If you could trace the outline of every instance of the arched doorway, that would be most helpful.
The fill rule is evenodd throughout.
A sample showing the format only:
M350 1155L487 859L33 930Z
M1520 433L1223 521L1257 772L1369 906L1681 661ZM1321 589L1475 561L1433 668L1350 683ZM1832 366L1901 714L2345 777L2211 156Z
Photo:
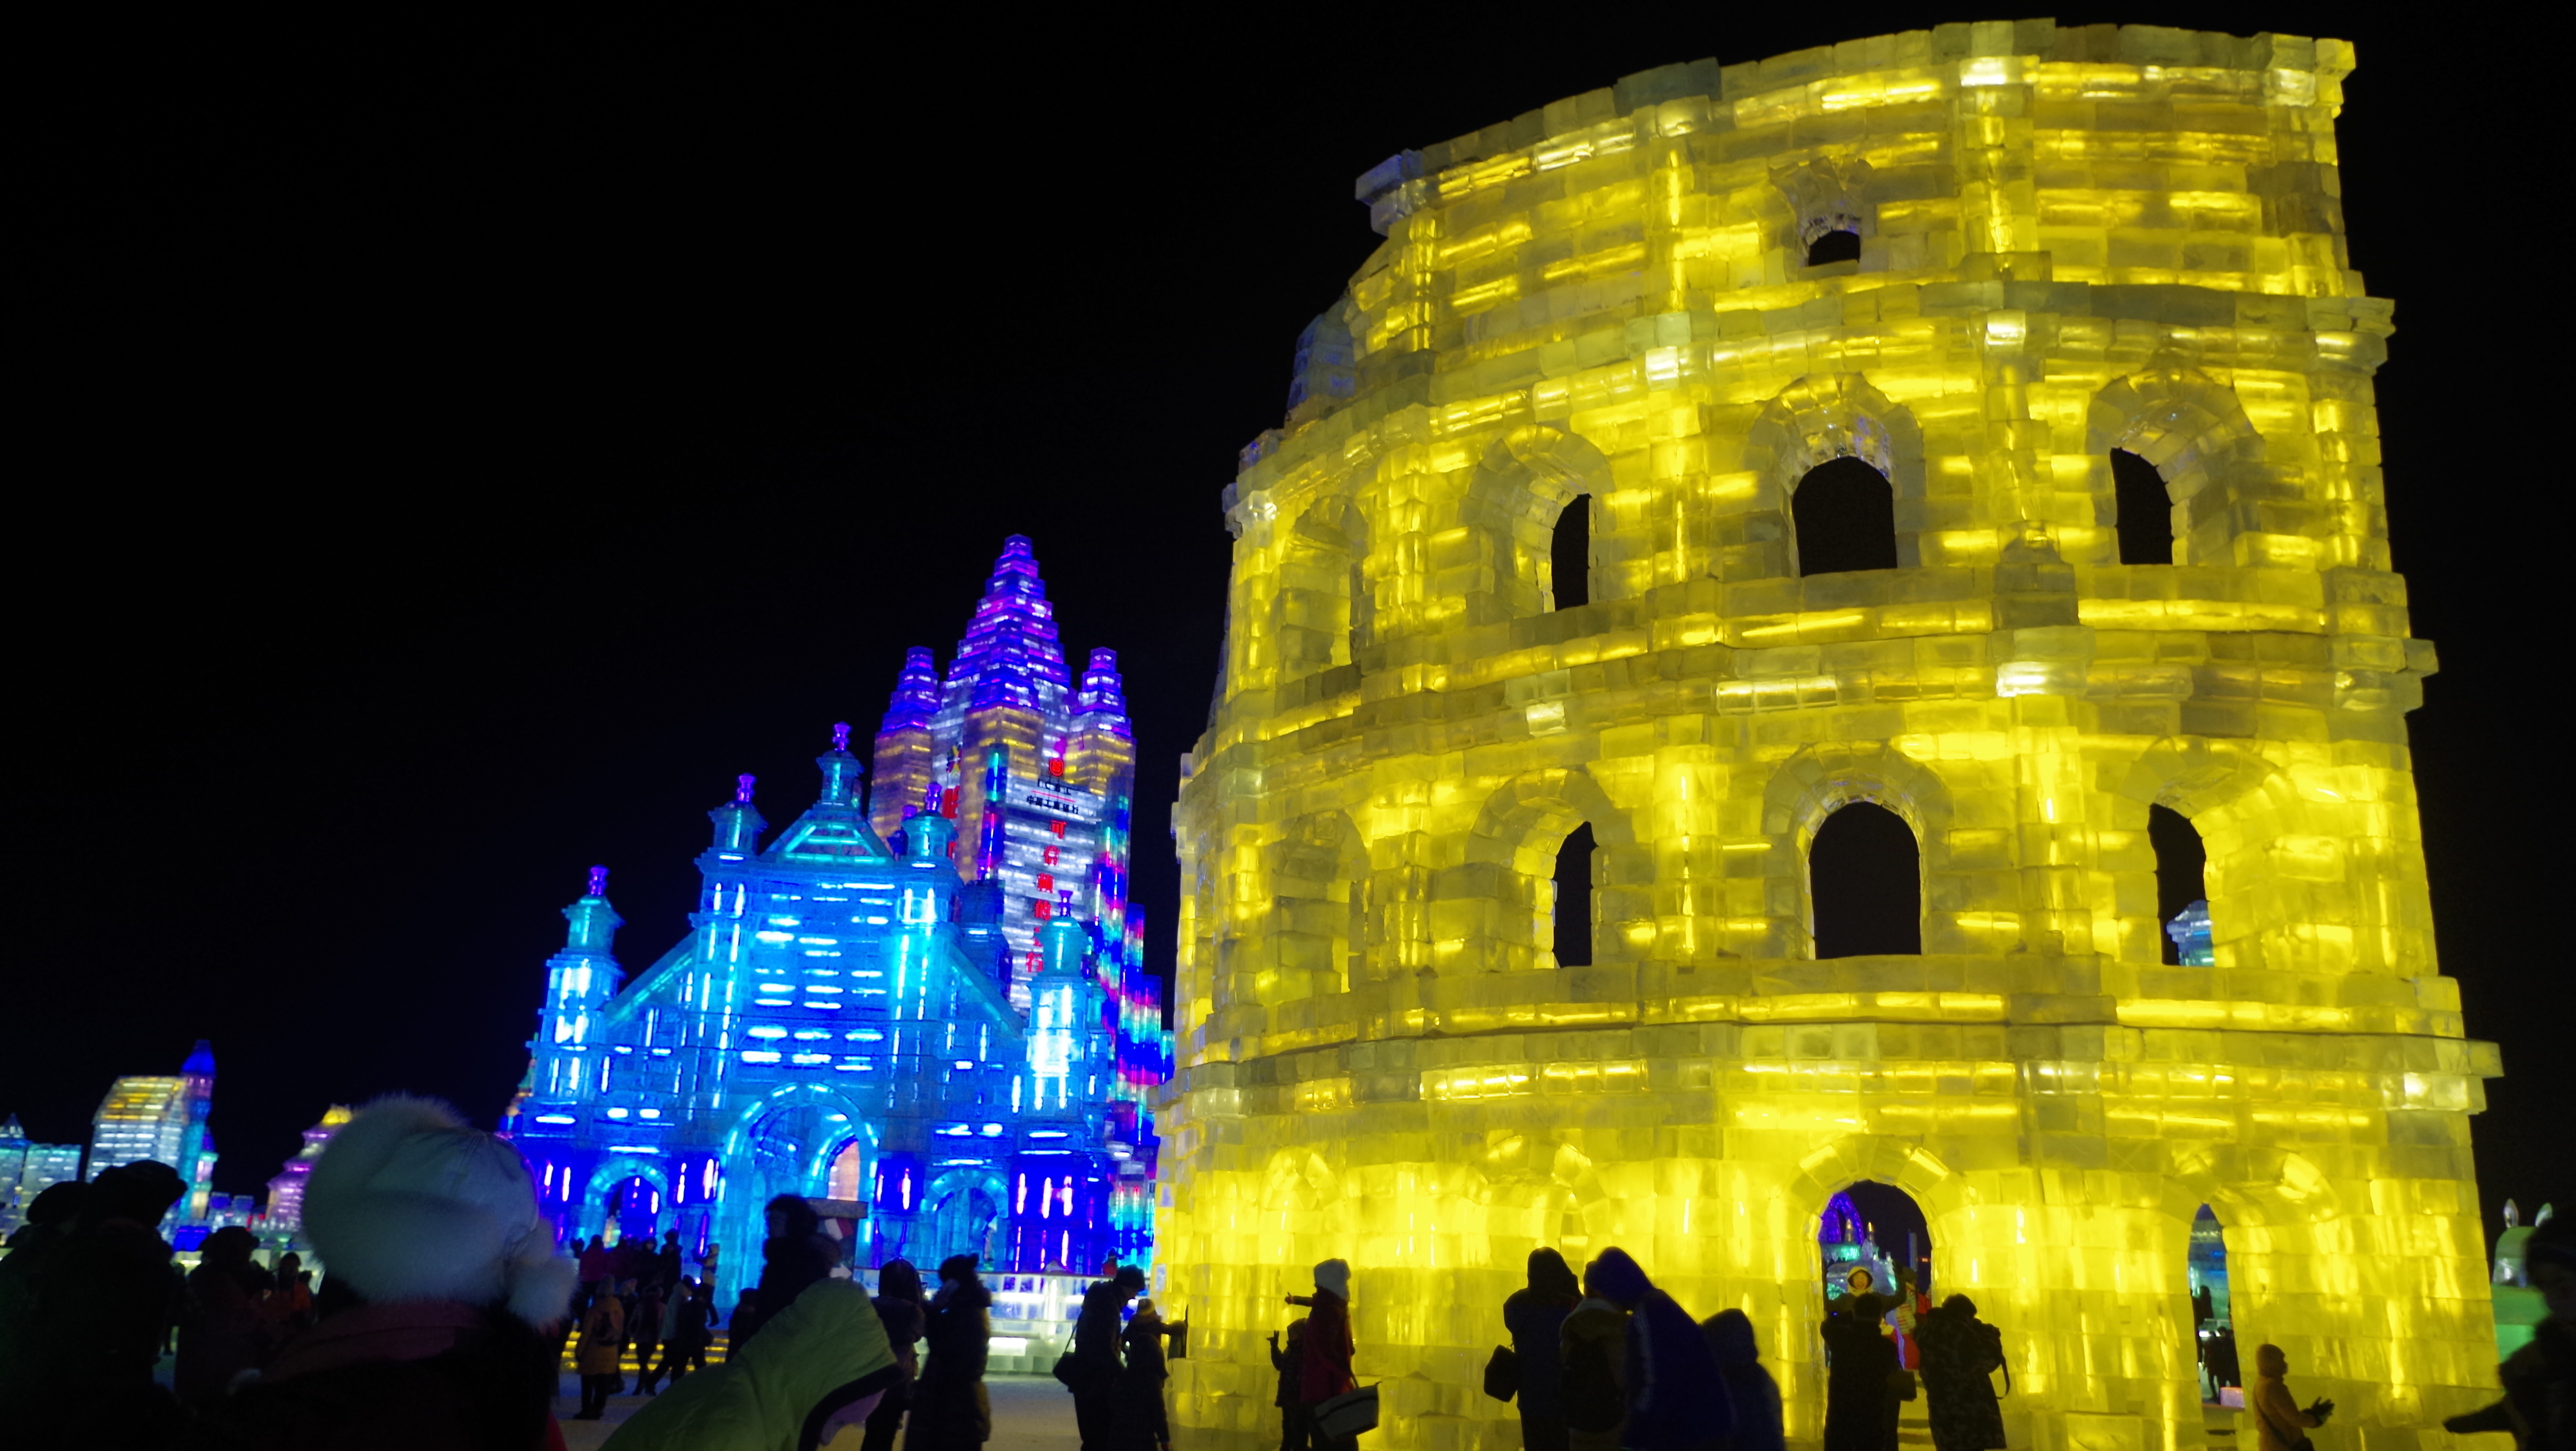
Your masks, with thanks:
M766 1229L765 1205L776 1196L863 1198L859 1192L846 1196L830 1193L838 1176L855 1189L866 1183L873 1152L868 1126L858 1119L847 1101L822 1089L785 1090L746 1114L726 1140L720 1197L710 1237L722 1245L719 1294L728 1298L758 1278Z
M1825 1313L1822 1342L1828 1420L1841 1415L1846 1387L1836 1381L1838 1359L1854 1357L1839 1373L1851 1376L1853 1365L1885 1365L1888 1350L1903 1369L1917 1369L1920 1360L1910 1332L1932 1288L1932 1243L1925 1214L1912 1196L1894 1185L1861 1179L1828 1199L1818 1229L1819 1268ZM1928 1409L1923 1401L1887 1403L1884 1371L1863 1371L1871 1386L1857 1398L1871 1416L1894 1410L1898 1426L1887 1442L1928 1440ZM1873 1359L1858 1356L1872 1337L1888 1343Z
M636 1239L649 1243L657 1239L664 1202L661 1190L641 1176L630 1176L612 1185L604 1202L604 1222L614 1242L620 1244Z
M2233 1403L2242 1404L2241 1377L2232 1316L2232 1303L2223 1226L2206 1203L2199 1208L2192 1223L2187 1254L2187 1278L2193 1308L2195 1353L2202 1401L2210 1405L2229 1403L2228 1389L2239 1391Z
M926 1269L953 1255L972 1254L988 1267L999 1263L1003 1244L1005 1191L999 1174L985 1169L961 1169L940 1175L929 1188L915 1245L926 1252L915 1261Z

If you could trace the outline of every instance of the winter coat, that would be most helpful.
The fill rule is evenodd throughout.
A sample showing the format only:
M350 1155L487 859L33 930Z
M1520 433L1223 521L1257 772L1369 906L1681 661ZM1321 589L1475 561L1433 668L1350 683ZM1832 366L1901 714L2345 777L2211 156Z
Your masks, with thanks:
M1722 1445L1733 1429L1733 1410L1727 1387L1700 1328L1666 1292L1649 1287L1636 1303L1627 1324L1623 1375L1628 1393L1628 1417L1620 1445L1640 1451L1690 1451Z
M133 1219L82 1217L0 1258L0 1352L0 1407L8 1413L9 1434L40 1446L58 1425L79 1427L78 1444L98 1448L152 1444L179 1414L176 1404L153 1378L182 1289L169 1247L151 1226Z
M1619 1431L1625 1419L1627 1395L1623 1380L1624 1350L1628 1313L1605 1299L1586 1297L1568 1314L1560 1333L1560 1401L1569 1430L1570 1443L1579 1451L1606 1451L1619 1445Z
M922 1307L911 1299L880 1294L872 1303L886 1334L900 1373L899 1382L887 1392L886 1404L907 1405L920 1372L919 1344L925 1332L926 1318Z
M620 1373L625 1321L623 1304L617 1296L604 1294L597 1297L583 1316L575 1362L576 1371L583 1375L607 1375Z
M864 1290L853 1282L833 1280L811 1287L769 1319L758 1338L720 1366L690 1375L635 1412L606 1442L609 1451L795 1451L831 1440L831 1429L861 1418L901 1376L881 1323Z
M820 1232L819 1220L803 1199L780 1195L769 1207L784 1216L783 1233L763 1242L763 1267L752 1314L737 1311L732 1331L732 1343L737 1349L748 1341L772 1315L783 1312L807 1287L827 1279L840 1260L840 1244Z
M1355 1351L1346 1299L1320 1286L1313 1296L1288 1296L1289 1302L1310 1308L1304 1343L1305 1352L1300 1373L1300 1395L1302 1404L1316 1405L1355 1388L1354 1363Z
M1627 1397L1627 1418L1619 1444L1642 1451L1682 1451L1721 1444L1732 1428L1732 1411L1724 1383L1701 1330L1669 1295L1655 1288L1633 1258L1613 1246L1587 1267L1587 1287L1593 1294L1630 1308L1623 1349L1622 1378Z
M258 1367L267 1357L269 1325L255 1292L256 1276L220 1265L202 1264L186 1276L172 1383L181 1400L194 1404L222 1397L240 1372Z
M1163 1392L1167 1371L1161 1340L1165 1328L1159 1317L1149 1313L1136 1316L1124 1333L1125 1363L1115 1383L1112 1443L1120 1451L1157 1451L1171 1440Z
M1582 1296L1575 1274L1555 1249L1543 1247L1530 1252L1526 1287L1507 1298L1503 1308L1504 1323L1511 1339L1518 1375L1517 1404L1523 1419L1562 1420L1560 1340L1564 1322Z
M1135 1291L1108 1278L1090 1284L1084 1292L1073 1335L1074 1379L1070 1388L1078 1395L1107 1395L1112 1389L1123 1366L1120 1350L1122 1313Z
M928 1357L915 1388L912 1416L906 1434L905 1451L975 1451L990 1437L990 1407L983 1381L989 1348L991 1294L977 1278L961 1282L946 1284L933 1299L927 1318Z
M357 1305L328 1316L281 1348L261 1376L202 1415L183 1445L191 1451L443 1451L536 1451L548 1444L557 1371L546 1341L516 1317L451 1301L417 1301Z
M1783 1410L1777 1383L1761 1363L1752 1323L1741 1310L1729 1310L1703 1323L1703 1332L1728 1389L1735 1417L1729 1451L1785 1451Z
M2281 1376L2261 1375L2249 1402L2257 1426L2260 1451L2296 1451L2296 1437L2323 1423L2320 1418L2299 1408Z
M2005 1445L2004 1425L1990 1374L2005 1363L1999 1329L1955 1308L1943 1307L1919 1316L1915 1338L1919 1349L1922 1387L1936 1451L1997 1451Z
M1271 1344L1270 1357L1278 1379L1273 1405L1283 1408L1302 1405L1303 1339L1307 1322L1302 1318L1290 1324L1283 1345L1275 1339Z
M1829 1357L1824 1451L1886 1451L1887 1380L1897 1366L1894 1344L1878 1330L1878 1316L1883 1311L1874 1297L1863 1295L1843 1302L1857 1307L1829 1312L1823 1336Z
M639 1294L631 1329L631 1342L647 1355L659 1344L666 1317L666 1307L658 1288L648 1288Z

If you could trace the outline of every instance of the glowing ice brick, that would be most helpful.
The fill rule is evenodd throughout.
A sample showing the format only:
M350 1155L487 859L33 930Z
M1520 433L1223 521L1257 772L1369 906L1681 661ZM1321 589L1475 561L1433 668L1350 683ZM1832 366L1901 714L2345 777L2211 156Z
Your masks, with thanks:
M2496 1055L2469 1039L2435 955L2403 720L2433 664L2390 566L2372 387L2391 316L2348 266L2333 175L2344 43L2034 21L1942 26L1754 63L1672 65L1387 162L1358 187L1385 242L1300 340L1287 419L1248 446L1224 504L1236 539L1218 709L1186 765L1175 824L1183 877L1157 1299L1195 1328L1172 1389L1181 1444L1249 1451L1276 1438L1266 1337L1321 1258L1353 1262L1359 1374L1385 1397L1372 1449L1511 1451L1518 1426L1475 1385L1528 1249L1626 1247L1697 1316L1745 1308L1785 1389L1791 1440L1814 1446L1822 1417L1820 1214L1862 1178L1903 1188L1926 1214L1937 1292L1969 1291L2007 1341L2015 1447L2200 1445L2191 1226L2210 1206L2237 1340L2286 1347L2303 1393L2339 1399L2325 1451L2391 1443L2489 1398L2494 1363L2467 1135ZM1862 802L1900 818L1917 866L1886 881L1919 930L1872 950L1808 874L1826 818ZM2187 817L2207 856L2171 967L2150 808ZM1589 920L1555 930L1559 847L1587 824Z

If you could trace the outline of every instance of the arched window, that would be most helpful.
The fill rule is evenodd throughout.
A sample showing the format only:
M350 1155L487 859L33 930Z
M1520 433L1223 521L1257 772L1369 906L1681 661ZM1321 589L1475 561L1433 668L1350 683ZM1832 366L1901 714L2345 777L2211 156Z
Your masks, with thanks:
M2224 1387L2241 1387L2241 1375L2235 1343L2230 1285L2223 1226L2206 1203L2199 1208L2191 1227L2187 1258L2188 1287L2193 1306L2195 1348L2203 1403L2220 1404Z
M1921 952L1919 851L1911 827L1894 812L1865 801L1839 807L1818 829L1809 853L1810 897L1813 909L1815 956L1819 959L1873 955L1917 954Z
M1554 875L1555 891L1553 946L1558 967L1589 967L1592 961L1591 864L1595 846L1594 832L1587 821L1570 832L1558 851Z
M1551 538L1551 568L1554 608L1563 610L1588 604L1592 496L1585 494L1572 499L1561 512Z
M2110 456L2115 487L2116 525L2120 564L2173 564L2172 502L2161 474L2143 458L2124 449L2112 449Z
M2161 960L2168 965L2211 966L2212 961L2207 903L2205 847L2196 828L2183 815L2162 806L2149 806L2148 834L2154 851L2157 886L2157 920L2162 931Z
M1795 486L1791 502L1799 572L1803 576L1898 567L1892 489L1886 477L1870 464L1854 456L1829 460L1808 471Z
M1856 230L1834 229L1823 232L1809 243L1806 258L1807 265L1813 266L1845 261L1857 261L1861 254L1861 238Z

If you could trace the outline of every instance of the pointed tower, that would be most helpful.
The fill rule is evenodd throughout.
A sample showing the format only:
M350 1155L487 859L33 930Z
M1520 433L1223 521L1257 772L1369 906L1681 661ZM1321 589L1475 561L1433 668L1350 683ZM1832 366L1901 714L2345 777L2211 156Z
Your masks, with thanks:
M925 647L910 648L875 743L870 821L880 837L890 842L908 817L919 812L940 813L941 807L936 780L937 748L932 724L940 709L939 683L933 651Z
M913 810L932 810L955 823L954 861L966 883L993 883L1000 893L999 927L1009 946L1013 1003L1027 1007L1026 979L1040 969L1037 928L1068 910L1080 921L1102 923L1105 942L1124 944L1134 748L1114 651L1096 650L1077 690L1067 669L1051 604L1028 538L1010 535L943 683L931 694L931 653L910 651L874 749L878 770L873 820L880 832L896 829ZM1103 970L1117 978L1123 957Z
M614 933L624 923L604 895L608 871L604 865L591 867L584 895L562 910L569 925L565 946L548 960L547 1004L541 1015L538 1040L531 1047L537 1058L532 1068L534 1097L541 1101L562 1101L580 1096L584 1089L593 1018L623 984L624 973L613 952Z
M178 1160L174 1165L189 1188L177 1211L183 1224L205 1224L212 1194L212 1177L217 1155L208 1125L216 1067L209 1040L198 1040L181 1069L181 1095L187 1122L182 1134Z

